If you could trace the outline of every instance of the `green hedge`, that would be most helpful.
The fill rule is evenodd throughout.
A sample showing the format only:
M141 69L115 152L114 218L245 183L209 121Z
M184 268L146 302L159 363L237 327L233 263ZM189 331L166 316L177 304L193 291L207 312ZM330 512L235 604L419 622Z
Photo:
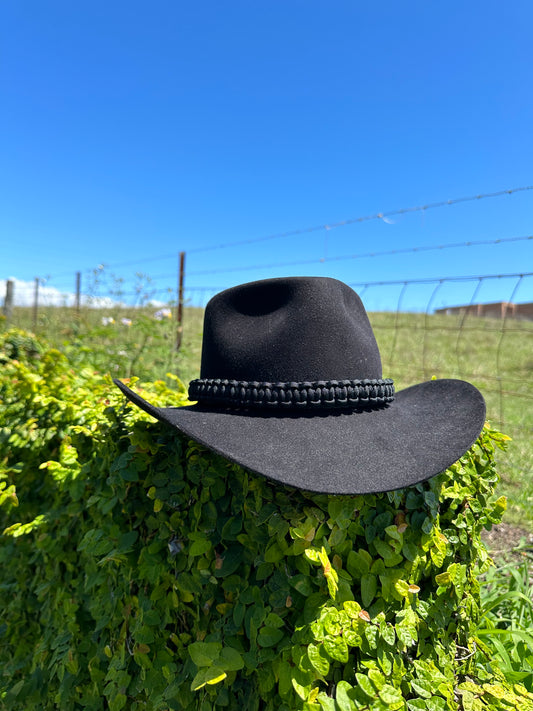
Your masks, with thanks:
M9 711L40 709L134 710L349 711L532 709L533 694L506 681L475 635L480 610L477 573L490 564L479 533L500 520L506 503L495 497L494 447L503 447L506 438L486 427L473 449L447 471L424 484L388 494L348 497L318 495L270 484L183 438L126 403L108 379L89 369L75 371L61 353L44 348L9 349L9 342L23 333L0 336L0 532L0 707ZM144 395L158 404L185 404L187 395L178 381L173 391L160 382L144 385Z

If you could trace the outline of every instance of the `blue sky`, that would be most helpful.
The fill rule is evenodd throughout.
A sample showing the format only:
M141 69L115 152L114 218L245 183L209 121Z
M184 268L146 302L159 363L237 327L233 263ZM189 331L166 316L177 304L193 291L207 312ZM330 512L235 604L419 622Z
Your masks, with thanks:
M4 0L0 9L0 133L2 164L0 175L0 279L47 277L49 287L72 292L75 272L81 270L85 289L92 269L103 263L130 286L136 270L151 275L158 290L175 287L178 251L187 251L186 286L199 292L260 278L297 274L328 275L353 283L531 272L533 240L369 258L334 260L338 256L474 241L491 241L532 235L533 190L310 232L303 230L386 211L533 185L533 95L531 88L533 6L529 0L428 3L292 0L205 2L95 0L81 2ZM476 297L485 301L507 299L515 289L516 279L484 280ZM435 297L435 307L470 299L477 282L447 284ZM374 308L389 308L397 303L401 287L371 288ZM412 288L405 305L417 309L427 304L431 290ZM533 278L522 279L514 296L516 301L533 300ZM253 242L256 238L296 231L300 234ZM250 240L247 244L219 249L200 249Z

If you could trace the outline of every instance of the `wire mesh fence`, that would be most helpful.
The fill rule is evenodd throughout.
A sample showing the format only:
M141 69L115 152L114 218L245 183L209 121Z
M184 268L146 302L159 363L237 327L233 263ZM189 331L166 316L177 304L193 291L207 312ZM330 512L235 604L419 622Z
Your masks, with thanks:
M190 247L186 273L184 253L138 255L123 262L70 273L42 276L32 281L0 280L0 300L4 294L3 315L8 324L37 332L57 344L70 344L77 354L91 352L95 366L116 375L138 375L146 379L164 377L167 372L176 373L185 382L199 375L203 311L210 298L226 287L256 278L314 272L343 279L359 293L371 320L381 352L384 377L392 377L399 389L433 377L466 379L478 386L486 398L489 418L497 426L515 436L524 454L516 470L531 472L533 448L531 444L533 384L533 273L521 269L533 241L533 234L511 233L513 205L533 194L533 185L368 214L350 219L244 239L236 238ZM455 235L448 208L453 207L453 217L471 225L464 210L482 204L485 214L496 215L488 206L504 200L511 212L499 208L499 230L477 233L462 241L447 238L431 239L419 231L419 245L407 246L402 232L379 247L378 234L371 229L386 227L407 216L439 215L440 235ZM490 273L485 266L504 263L520 266L511 273ZM345 237L341 254L334 254L330 231L341 232ZM446 270L446 263L456 275L429 276L428 269ZM376 280L375 275L403 273L406 278ZM483 265L483 274L465 272L467 265ZM365 240L351 230L365 222ZM160 261L166 265L161 271L145 272ZM246 248L260 244L262 252L246 253ZM271 257L277 253L285 257L284 262ZM424 262L415 261L423 253ZM413 274L427 274L414 279Z
M531 369L533 362L533 304L524 300L533 293L533 272L370 282L349 283L360 295L370 316L382 356L384 373L405 386L433 377L457 377L469 380L480 386L489 401L489 412L499 426L527 429L532 425L524 413L530 409L533 396ZM50 314L62 314L59 323L79 320L82 314L92 313L93 323L105 325L107 321L131 323L141 313L157 320L163 314L171 323L177 338L169 338L168 349L174 349L182 341L177 336L178 330L183 329L184 346L195 353L188 371L193 378L199 366L199 346L192 343L201 339L201 313L209 299L222 288L213 286L183 287L181 291L181 312L178 317L180 293L177 288L160 287L156 280L140 274L130 283L115 279L99 268L89 291L65 292L58 298L58 289L40 280L25 285L22 293L17 296L18 284L6 285L4 309L12 325L39 331L47 330L52 320ZM486 294L498 295L498 300L487 303ZM5 310L9 295L12 305Z

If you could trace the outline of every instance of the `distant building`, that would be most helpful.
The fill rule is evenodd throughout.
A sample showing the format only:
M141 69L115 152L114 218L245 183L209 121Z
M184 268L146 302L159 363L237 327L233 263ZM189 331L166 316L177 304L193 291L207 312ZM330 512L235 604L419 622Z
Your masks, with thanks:
M497 318L502 319L507 317L522 320L533 320L533 303L522 303L518 304L507 302L497 302L485 304L473 304L436 309L434 313L444 315L468 315L480 317Z

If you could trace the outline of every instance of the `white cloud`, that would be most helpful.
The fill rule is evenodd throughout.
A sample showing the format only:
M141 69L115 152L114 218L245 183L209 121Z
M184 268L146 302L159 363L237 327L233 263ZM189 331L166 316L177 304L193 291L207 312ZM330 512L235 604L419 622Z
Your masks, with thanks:
M15 306L30 306L34 304L35 290L35 281L25 281L10 277L9 281L13 282L13 302ZM39 303L55 305L68 305L71 298L73 303L74 294L63 294L55 288L40 284L39 287ZM0 280L0 293L2 297L2 304L4 302L6 291L6 280Z
M12 281L14 285L13 290L13 300L14 306L33 306L35 298L35 281L26 281L15 278L11 278L8 280L0 280L0 301L3 306L6 293L6 285L7 281ZM52 286L49 286L44 283L40 283L38 291L38 303L42 306L75 306L75 294L72 292L64 292ZM117 302L108 297L96 297L92 298L82 295L82 305L88 305L98 308L102 308L116 306Z
M14 284L13 294L14 306L33 306L35 297L35 282L21 280L14 278L10 278L7 280L0 279L0 308L4 305L7 281L12 281ZM52 286L40 283L38 293L38 302L40 306L65 306L74 307L76 298L74 292L64 292ZM93 308L111 308L119 306L124 306L124 304L107 296L92 296L81 294L81 305ZM158 300L153 300L149 303L156 308L161 307L166 305L166 303Z

